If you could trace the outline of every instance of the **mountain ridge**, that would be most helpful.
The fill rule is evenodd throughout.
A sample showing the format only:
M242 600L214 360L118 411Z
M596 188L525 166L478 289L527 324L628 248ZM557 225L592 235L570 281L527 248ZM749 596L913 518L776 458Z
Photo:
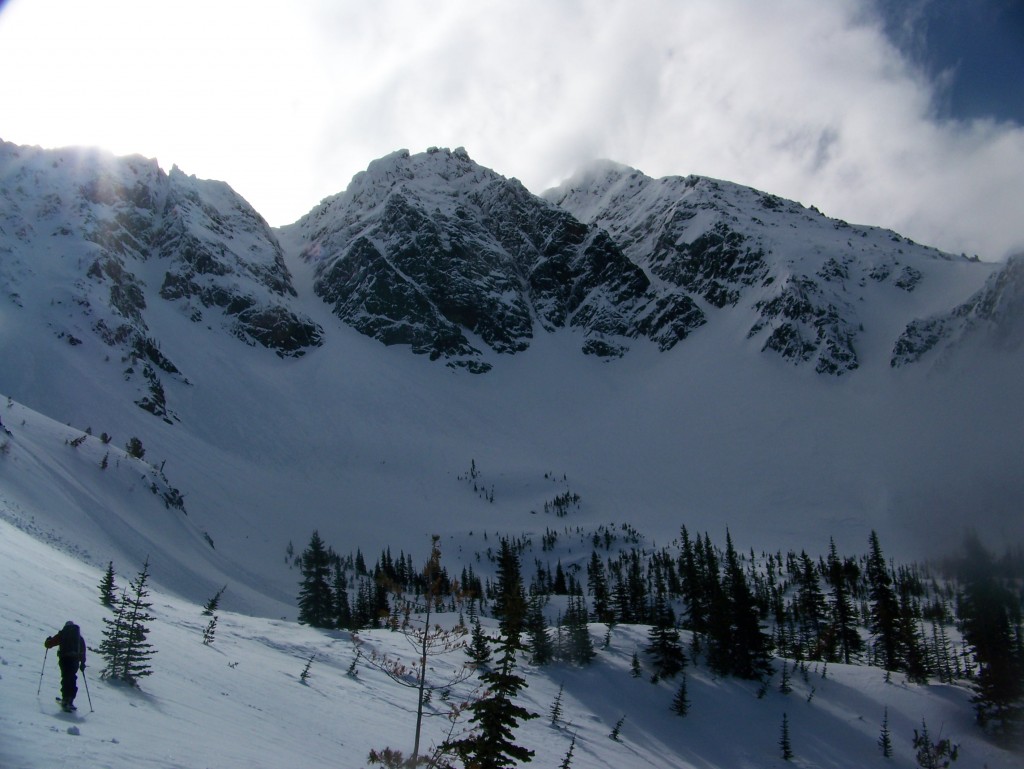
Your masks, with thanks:
M1015 398L1021 383L1017 263L989 264L934 253L872 228L845 227L802 207L742 187L734 203L727 182L693 182L725 211L701 207L674 231L665 219L664 258L638 263L628 252L643 240L617 242L614 229L591 225L455 151L393 153L294 225L274 231L229 186L162 171L151 160L1 145L0 150L0 393L57 422L113 435L118 446L135 435L183 498L190 524L217 543L213 553L200 536L194 568L206 575L268 570L264 589L275 612L295 577L280 565L287 542L303 542L316 527L328 541L411 547L433 532L544 530L545 526L594 526L627 519L661 542L685 523L694 530L731 528L739 546L782 547L799 531L823 550L830 536L860 543L876 527L896 551L932 550L958 538L966 514L1000 541L1020 539L1019 504L1024 494L1016 463L1024 430ZM66 515L80 515L97 558L125 552L103 529L114 524L65 494L49 510L16 474L3 482L37 504L40 524L59 530ZM911 321L944 318L937 340L906 365L892 366L894 348ZM719 219L735 227L755 214L765 225L736 246L707 237ZM774 242L793 243L790 223L837 239L814 241L784 263ZM661 208L620 210L615 224L623 229L663 208L686 212L685 201L656 197ZM583 500L564 521L543 511L555 496L571 491ZM357 241L367 256L344 280L331 280ZM482 470L488 502L459 481L473 462ZM380 332L407 333L406 341L382 345ZM100 470L82 483L104 483ZM446 273L451 253L464 257ZM922 274L904 282L905 266Z

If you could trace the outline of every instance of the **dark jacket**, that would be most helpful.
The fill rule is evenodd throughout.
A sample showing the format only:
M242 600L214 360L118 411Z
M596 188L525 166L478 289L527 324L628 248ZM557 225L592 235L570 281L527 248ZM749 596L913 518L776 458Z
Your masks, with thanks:
M86 660L86 645L78 626L69 620L63 628L44 642L46 648L58 647L58 660L67 664L73 663L84 668Z

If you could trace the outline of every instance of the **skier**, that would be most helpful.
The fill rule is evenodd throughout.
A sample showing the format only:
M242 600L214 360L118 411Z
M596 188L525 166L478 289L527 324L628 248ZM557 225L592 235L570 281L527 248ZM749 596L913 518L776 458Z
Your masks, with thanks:
M63 710L70 712L76 709L73 703L77 692L77 673L80 669L84 673L86 666L86 645L79 628L74 622L69 620L60 631L45 640L44 645L48 649L58 646L58 662L61 672L61 696L57 698Z

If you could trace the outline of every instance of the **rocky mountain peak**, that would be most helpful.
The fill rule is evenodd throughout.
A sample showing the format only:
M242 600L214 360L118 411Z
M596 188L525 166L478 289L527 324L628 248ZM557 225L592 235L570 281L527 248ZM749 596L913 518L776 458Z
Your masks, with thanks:
M101 350L117 349L126 363L125 378L138 383L138 405L167 420L175 418L165 402L162 376L187 381L182 367L165 355L149 326L156 303L171 302L194 323L217 324L248 344L266 346L282 356L297 356L320 343L321 330L287 306L295 291L278 241L262 217L225 183L201 181L174 168L166 175L154 161L138 157L117 158L105 153L83 150L46 150L4 144L0 146L0 282L14 301L61 302L67 299L75 311L54 315L53 332L75 346L96 343Z
M691 297L714 324L728 310L730 315L747 318L747 338L758 342L763 352L777 355L796 365L811 364L817 372L838 376L859 368L866 353L864 337L880 331L894 339L920 309L921 301L911 295L924 281L944 285L966 277L966 260L922 246L884 229L851 225L793 201L730 182L694 176L653 179L631 168L601 161L543 196L589 224L605 229L629 258L655 279ZM968 283L984 280L985 268L975 270ZM868 353L880 358L887 350L872 350ZM942 296L946 289L938 286L932 297Z
M703 322L702 314L686 296L653 290L649 279L602 230L584 225L567 212L529 193L523 186L473 162L463 150L432 149L415 156L402 151L370 164L342 194L326 200L306 217L285 230L286 238L298 240L303 258L316 264L314 292L331 305L338 318L387 344L410 344L413 350L477 372L490 369L489 353L513 353L525 350L536 332L571 327L582 331L584 351L604 356L619 356L628 348L623 340L645 336L667 349Z

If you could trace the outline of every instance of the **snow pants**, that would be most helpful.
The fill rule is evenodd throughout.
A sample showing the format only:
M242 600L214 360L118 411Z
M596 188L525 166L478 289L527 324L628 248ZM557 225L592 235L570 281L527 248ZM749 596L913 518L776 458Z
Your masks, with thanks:
M72 704L78 692L77 683L77 674L79 666L79 662L77 658L61 659L58 661L61 672L61 692L62 700L67 704Z

